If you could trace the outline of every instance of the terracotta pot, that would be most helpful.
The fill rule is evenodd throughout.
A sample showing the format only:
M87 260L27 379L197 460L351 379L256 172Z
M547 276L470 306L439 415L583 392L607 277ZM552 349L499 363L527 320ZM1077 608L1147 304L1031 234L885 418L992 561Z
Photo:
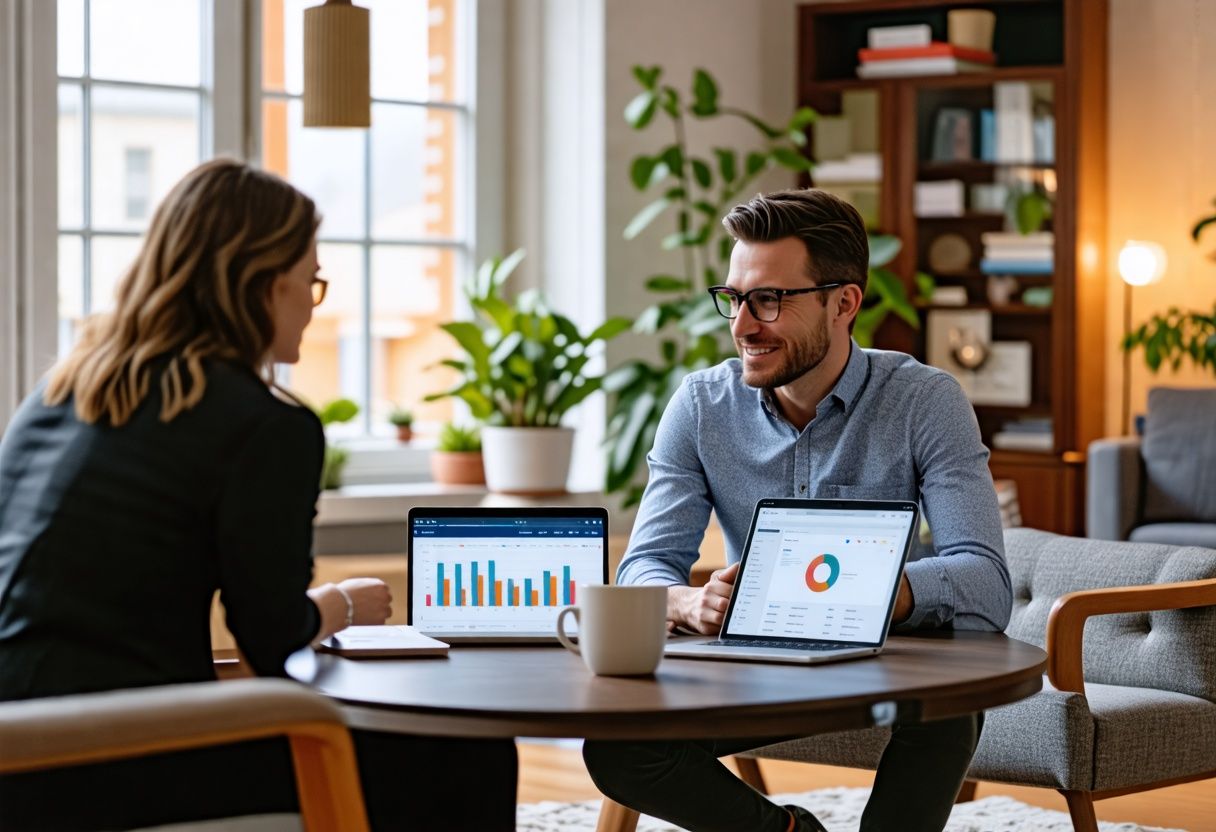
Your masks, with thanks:
M430 458L432 476L435 482L443 484L460 485L477 485L486 483L482 455L481 451L457 452L433 451Z
M407 425L396 425L397 438L399 442L408 443L412 438L413 434L411 426Z

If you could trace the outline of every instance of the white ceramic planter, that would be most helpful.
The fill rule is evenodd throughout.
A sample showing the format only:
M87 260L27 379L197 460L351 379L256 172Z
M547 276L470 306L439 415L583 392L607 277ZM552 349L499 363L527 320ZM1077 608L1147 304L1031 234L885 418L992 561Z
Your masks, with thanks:
M546 428L483 427L482 432L483 456L487 488L494 492L535 496L564 493L566 489L575 430L566 427Z

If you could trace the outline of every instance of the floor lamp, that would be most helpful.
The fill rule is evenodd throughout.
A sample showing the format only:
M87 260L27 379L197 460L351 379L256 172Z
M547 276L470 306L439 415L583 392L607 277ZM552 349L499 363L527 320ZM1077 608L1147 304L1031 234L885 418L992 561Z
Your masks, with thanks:
M1144 241L1128 240L1123 245L1118 256L1118 270L1123 283L1123 333L1125 338L1132 332L1131 317L1132 287L1149 285L1160 280L1166 268L1167 258L1164 249L1157 243ZM1130 434L1130 387L1131 349L1123 349L1122 397L1121 427L1125 434Z

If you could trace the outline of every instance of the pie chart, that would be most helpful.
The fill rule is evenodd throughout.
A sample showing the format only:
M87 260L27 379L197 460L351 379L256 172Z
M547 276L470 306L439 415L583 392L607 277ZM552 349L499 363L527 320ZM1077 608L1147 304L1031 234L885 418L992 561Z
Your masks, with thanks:
M825 553L817 556L811 561L806 570L805 577L808 588L813 592L824 592L834 585L840 574L840 565L836 555ZM815 576L817 568L825 565L829 568L826 580L817 580Z

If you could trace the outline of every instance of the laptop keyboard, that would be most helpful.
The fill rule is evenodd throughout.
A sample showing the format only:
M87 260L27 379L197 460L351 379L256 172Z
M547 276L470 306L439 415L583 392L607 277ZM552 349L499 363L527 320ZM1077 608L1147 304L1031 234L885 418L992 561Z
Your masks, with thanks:
M806 641L776 641L753 639L732 639L730 640L718 640L707 642L705 646L790 649L813 651L836 650L847 647L839 643Z

